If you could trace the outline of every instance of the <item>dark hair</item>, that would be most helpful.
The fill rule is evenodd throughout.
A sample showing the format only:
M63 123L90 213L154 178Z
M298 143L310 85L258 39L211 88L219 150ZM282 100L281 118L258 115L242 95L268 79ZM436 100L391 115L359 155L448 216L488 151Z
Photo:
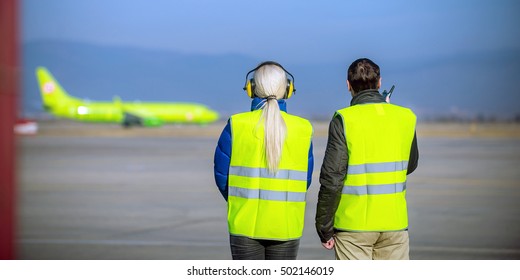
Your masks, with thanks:
M357 93L364 90L371 89L377 89L380 77L380 67L368 58L361 58L356 60L350 65L348 69L347 78L354 92Z

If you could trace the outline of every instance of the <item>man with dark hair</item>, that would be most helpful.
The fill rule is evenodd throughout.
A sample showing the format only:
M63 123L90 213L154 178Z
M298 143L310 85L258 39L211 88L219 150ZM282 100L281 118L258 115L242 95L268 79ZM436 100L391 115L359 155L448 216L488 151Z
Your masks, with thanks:
M387 103L378 90L381 86L380 67L368 58L362 58L353 62L348 69L347 80L348 89L351 93L352 99L349 107L337 111L330 123L328 141L320 176L320 186L316 217L316 228L323 246L328 249L335 249L337 259L409 259L409 251L408 222L406 200L406 177L416 169L418 162L418 151L415 131L416 117L410 109Z

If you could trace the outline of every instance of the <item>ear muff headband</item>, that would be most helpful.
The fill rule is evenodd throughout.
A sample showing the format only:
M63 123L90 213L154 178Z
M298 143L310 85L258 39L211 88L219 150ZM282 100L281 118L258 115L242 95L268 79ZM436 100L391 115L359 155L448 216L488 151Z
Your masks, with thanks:
M286 91L283 98L286 99L290 98L296 90L294 86L294 76L283 67L283 66L276 62L272 61L265 61L259 65L255 68L249 71L246 75L246 82L243 88L246 92L247 94L250 98L254 98L255 97L254 93L255 83L253 78L250 79L248 78L250 74L258 69L263 66L268 65L275 65L279 67L284 70L286 74L288 74L291 78L292 79L287 79L287 84Z

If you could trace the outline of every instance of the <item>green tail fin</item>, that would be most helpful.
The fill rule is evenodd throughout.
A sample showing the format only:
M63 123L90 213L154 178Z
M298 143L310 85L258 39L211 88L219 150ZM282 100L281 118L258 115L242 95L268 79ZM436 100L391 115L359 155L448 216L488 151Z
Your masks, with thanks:
M71 99L69 95L66 92L60 85L48 70L44 67L36 67L36 76L38 81L40 92L42 99L44 108L48 111L53 112L60 107L68 103L70 103Z

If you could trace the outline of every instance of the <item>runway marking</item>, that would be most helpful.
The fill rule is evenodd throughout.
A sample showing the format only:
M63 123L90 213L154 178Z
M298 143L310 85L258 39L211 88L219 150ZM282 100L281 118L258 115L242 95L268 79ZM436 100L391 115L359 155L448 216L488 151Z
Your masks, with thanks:
M487 254L520 254L520 249L515 249L493 248L479 248L457 247L452 247L440 246L436 247L430 246L410 246L410 251L427 252L441 252L460 253L464 253Z
M71 240L63 239L65 240L57 239L22 239L17 242L24 244L52 245L100 245L128 246L195 246L228 246L227 239L222 242L211 242L189 241L160 241L138 240Z
M115 246L174 246L205 247L209 246L218 247L229 247L228 240L226 239L221 242L180 241L160 241L138 240L70 240L52 239L22 239L17 242L22 244L41 245L92 245ZM419 252L438 252L461 253L486 254L520 254L520 249L490 248L449 247L444 246L411 246L409 250ZM307 245L303 245L299 247L301 248L309 249L322 248L317 245L315 246Z
M481 178L476 179L464 178L426 177L414 177L407 181L411 183L416 184L433 183L439 185L448 185L452 186L456 185L477 186L487 186L502 187L500 186L507 187L518 187L518 180L493 179L489 179Z

